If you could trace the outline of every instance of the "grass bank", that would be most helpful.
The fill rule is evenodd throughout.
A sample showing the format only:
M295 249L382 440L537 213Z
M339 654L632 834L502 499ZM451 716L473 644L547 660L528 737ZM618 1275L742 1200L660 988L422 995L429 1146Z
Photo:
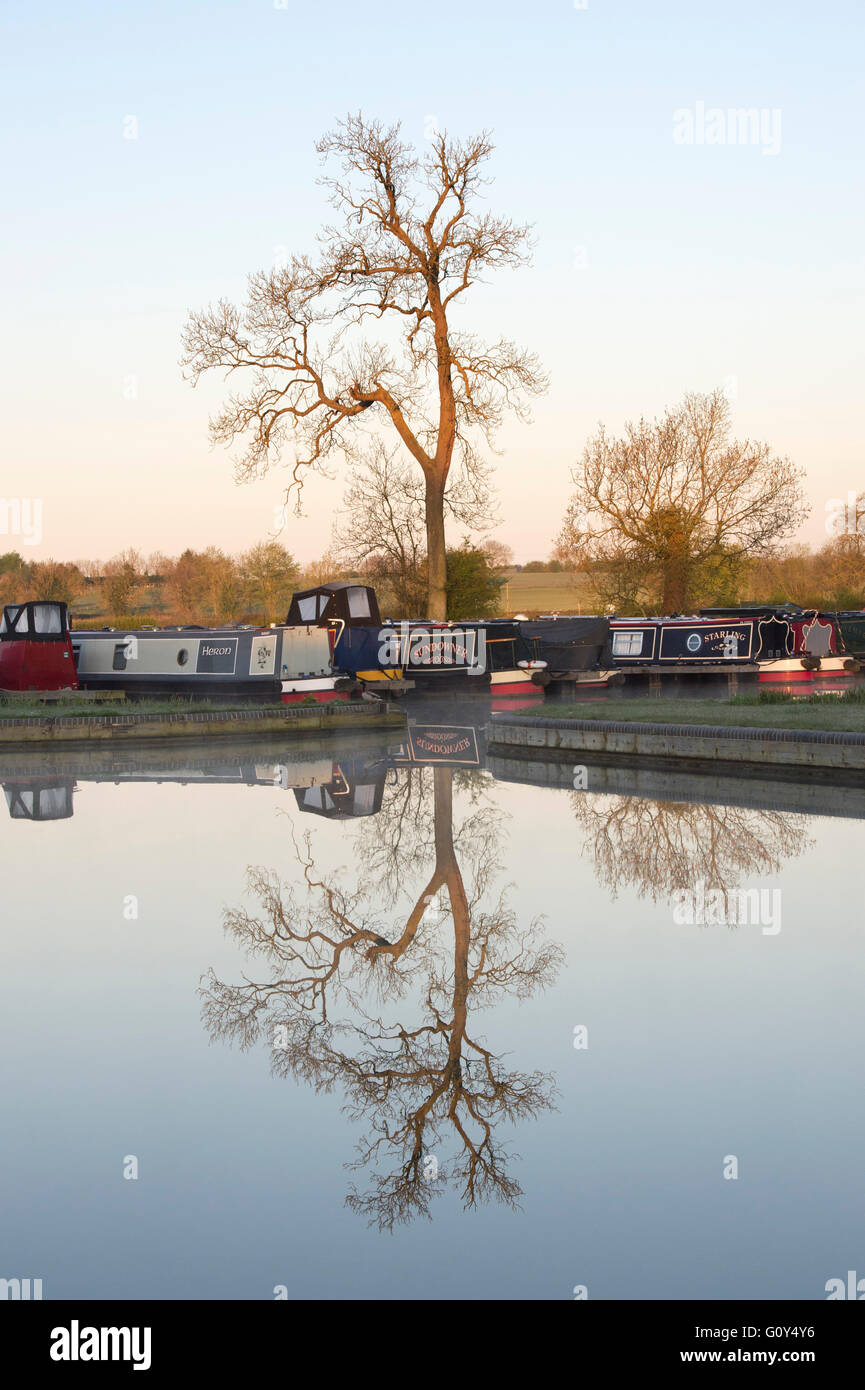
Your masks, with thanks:
M578 704L566 704L548 700L538 710L520 711L540 720L561 718L587 720L639 722L674 725L691 724L695 725L813 730L840 732L865 733L865 690L858 688L842 694L813 695L792 700L782 691L768 691L721 700L702 699L696 700L665 698L610 698Z
M233 700L190 699L183 697L158 697L124 700L111 699L99 700L78 699L73 695L54 702L34 699L25 695L20 696L0 696L0 717L46 717L157 714L199 713L206 712L285 710L286 706L280 701L267 702L237 699ZM309 697L309 705L315 705L315 700Z

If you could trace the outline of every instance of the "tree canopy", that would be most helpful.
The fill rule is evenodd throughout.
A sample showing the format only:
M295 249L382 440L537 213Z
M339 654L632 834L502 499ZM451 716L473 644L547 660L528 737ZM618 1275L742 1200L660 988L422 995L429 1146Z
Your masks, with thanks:
M293 442L292 489L299 489L306 470L322 467L335 457L355 458L369 447L370 433L383 430L399 442L421 473L426 537L428 608L431 618L446 616L445 494L452 465L456 463L464 485L483 487L486 468L480 449L492 443L508 408L525 419L530 397L547 385L536 357L503 336L489 345L450 321L453 307L485 273L526 263L530 248L529 228L489 211L482 203L483 170L494 149L487 132L462 141L437 133L422 156L401 138L400 125L387 126L359 115L347 117L317 147L332 171L323 179L338 219L321 232L316 256L293 256L287 264L250 275L247 304L241 309L225 300L190 316L184 335L184 363L193 382L215 369L238 384L210 425L213 441L241 447L236 476L247 479L263 475Z
M786 458L776 456L768 444L732 438L729 403L720 389L707 394L689 394L659 420L628 423L621 438L609 435L603 424L586 445L581 463L572 475L575 488L559 539L559 552L576 564L592 569L613 602L633 604L641 592L653 595L664 612L683 611L713 569L712 589L723 590L731 574L747 557L771 553L781 539L794 533L806 514L801 484L803 473Z

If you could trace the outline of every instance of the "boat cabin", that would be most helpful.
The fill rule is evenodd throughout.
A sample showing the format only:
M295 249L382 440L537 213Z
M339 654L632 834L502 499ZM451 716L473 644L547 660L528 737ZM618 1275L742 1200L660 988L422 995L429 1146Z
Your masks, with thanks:
M0 690L15 691L44 691L78 688L78 679L69 630L67 604L57 601L29 601L23 603L5 605L0 621Z
M334 667L340 674L370 682L402 677L402 667L390 654L395 644L387 638L393 630L390 625L383 626L375 591L372 587L350 581L333 581L294 594L286 620L286 625L314 625L328 629Z

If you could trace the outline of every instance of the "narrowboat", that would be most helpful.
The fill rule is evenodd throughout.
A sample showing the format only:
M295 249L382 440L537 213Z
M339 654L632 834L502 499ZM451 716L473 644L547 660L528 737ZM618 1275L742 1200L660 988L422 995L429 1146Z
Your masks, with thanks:
M837 624L831 615L782 607L767 606L748 608L707 608L690 617L612 618L611 623L613 661L624 670L645 673L700 675L739 669L757 676L759 680L784 682L853 675L860 667L845 649Z
M340 681L333 669L327 635L315 626L261 628L235 626L215 628L191 627L129 631L72 632L72 644L81 687L97 690L121 687L129 694L241 695L294 703L311 699L318 703L347 697L350 682Z
M815 610L804 610L793 604L780 606L760 606L732 609L702 609L700 615L710 619L747 616L755 626L757 641L756 659L759 667L759 680L765 682L807 681L848 677L857 673L862 667L847 647L836 615Z
M342 675L372 688L374 694L397 695L409 688L403 680L403 665L393 623L382 620L374 588L350 581L333 581L296 593L292 597L286 621L289 627L314 625L327 631L333 667Z
M404 668L422 691L449 688L488 691L496 699L541 696L551 684L578 680L581 685L604 686L621 678L610 660L609 623L605 618L552 618L536 620L516 619L492 619L484 621L436 623L415 619L398 624Z
M520 633L520 624L506 620L461 623L382 619L374 590L368 586L342 581L326 583L293 595L287 619L288 624L314 623L328 630L334 668L343 675L359 680L377 694L401 693L405 689L435 690L452 689L490 691L499 694L541 694L548 681L545 662L537 657Z
M333 670L327 632L316 626L262 628L237 625L210 628L194 626L161 629L70 631L66 604L57 602L29 602L5 606L0 624L0 691L122 690L128 695L179 693L192 696L243 695L294 703L311 699L317 702L348 698L357 685Z

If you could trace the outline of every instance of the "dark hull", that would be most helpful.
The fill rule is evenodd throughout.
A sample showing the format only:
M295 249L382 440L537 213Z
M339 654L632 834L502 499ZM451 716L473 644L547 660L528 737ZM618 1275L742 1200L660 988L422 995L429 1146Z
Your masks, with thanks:
M263 702L281 699L281 684L275 681L257 682L237 680L231 681L192 679L184 681L172 677L116 680L97 678L90 678L81 685L83 689L97 691L124 690L129 697L165 696L175 694L186 697L215 698L259 699Z

